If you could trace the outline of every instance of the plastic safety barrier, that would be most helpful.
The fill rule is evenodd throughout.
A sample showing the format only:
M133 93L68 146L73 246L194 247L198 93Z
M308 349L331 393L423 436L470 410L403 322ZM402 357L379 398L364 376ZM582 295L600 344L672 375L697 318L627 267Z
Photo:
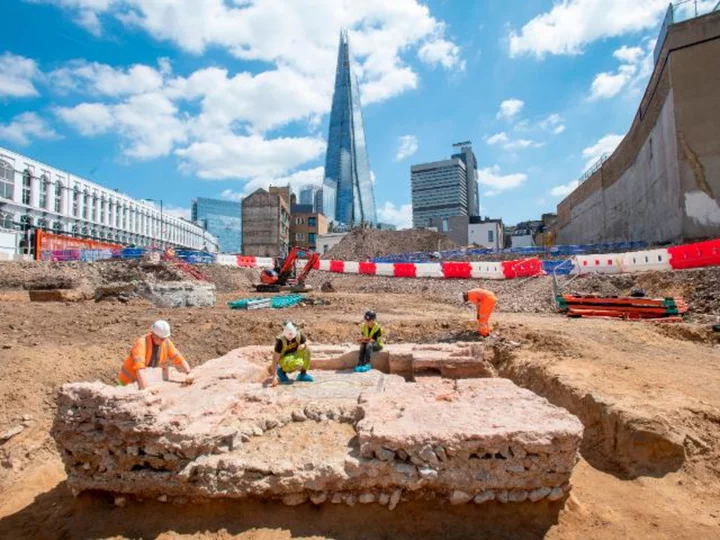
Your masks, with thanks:
M443 276L447 279L468 279L472 277L472 267L470 263L462 262L446 262L442 264L442 270Z
M438 263L419 263L414 265L416 268L414 277L421 278L444 278L444 269L442 264Z
M544 274L542 262L540 259L529 259L525 260L507 261L502 263L503 273L506 279L510 279L535 276Z
M666 249L654 249L623 254L621 260L621 272L632 273L650 271L659 271L672 270L670 262L670 252Z
M257 266L256 262L257 258L252 256L245 256L239 255L236 257L237 261L237 265L240 267L248 267L252 268Z
M720 265L720 239L667 248L670 255L670 264L673 269L686 269Z
M505 279L505 276L502 263L496 262L472 262L470 263L472 271L471 277L478 279L500 280Z
M605 254L603 255L577 255L575 269L574 273L581 274L595 273L608 274L616 274L621 272L621 258L616 254Z
M394 277L415 278L416 276L416 264L412 263L399 263L394 265L393 264Z
M376 263L372 262L359 262L359 273L365 275L376 275Z
M331 260L330 263L330 272L337 273L344 273L344 263L343 261Z

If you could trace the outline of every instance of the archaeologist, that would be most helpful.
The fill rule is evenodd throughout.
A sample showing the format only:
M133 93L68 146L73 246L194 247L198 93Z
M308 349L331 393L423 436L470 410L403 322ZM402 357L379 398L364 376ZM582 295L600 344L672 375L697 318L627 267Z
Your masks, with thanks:
M497 301L496 296L490 291L478 288L479 289L473 289L467 292L463 293L463 301L475 304L477 309L477 318L479 327L478 331L481 336L486 337L490 335L491 329L489 322L490 317L496 305Z
M169 362L173 363L176 368L186 374L184 384L191 384L194 378L191 368L169 338L171 333L169 322L162 320L158 320L152 325L150 332L136 341L129 355L124 362L118 376L117 383L123 386L137 382L140 391L148 387L147 368L162 368L163 380L169 381Z
M296 376L295 381L302 382L312 382L315 380L306 372L309 368L311 355L308 347L306 338L297 328L293 323L288 321L283 327L283 331L276 339L271 370L273 375L272 386L276 386L280 383L286 384L290 382L287 374L300 369L300 373Z
M377 321L377 316L375 312L370 310L365 313L364 317L364 321L361 325L361 337L357 340L360 344L359 363L355 368L355 372L366 372L372 369L371 358L373 353L380 351L384 346L384 330Z

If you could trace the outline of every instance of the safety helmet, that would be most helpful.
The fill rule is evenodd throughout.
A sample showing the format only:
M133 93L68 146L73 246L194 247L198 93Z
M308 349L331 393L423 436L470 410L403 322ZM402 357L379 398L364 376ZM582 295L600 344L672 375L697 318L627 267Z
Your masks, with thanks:
M286 339L291 340L295 339L298 333L297 328L292 322L286 322L283 329L283 334Z
M170 337L171 333L170 326L168 322L164 320L158 320L152 325L151 330L152 334L162 339L166 339Z
M365 312L364 319L368 321L372 321L376 320L377 316L375 311L369 310Z

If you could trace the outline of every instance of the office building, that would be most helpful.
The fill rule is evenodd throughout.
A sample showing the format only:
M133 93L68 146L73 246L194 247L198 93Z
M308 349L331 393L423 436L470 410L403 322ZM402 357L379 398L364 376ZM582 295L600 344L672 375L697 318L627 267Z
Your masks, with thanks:
M316 204L317 195L319 188L315 186L306 186L299 191L299 204L304 205L309 205L313 207L313 211L318 211Z
M114 244L139 246L170 245L180 248L217 251L218 245L216 238L202 227L187 220L167 214L161 210L160 201L155 204L133 198L85 179L37 161L28 157L0 147L0 228L20 230L25 244L32 248L31 234L34 229L41 229L52 233Z
M330 221L344 224L350 227L366 223L375 224L377 220L374 193L365 139L362 114L357 80L352 70L347 31L343 30L340 37L334 92L331 110L323 187L323 206L322 211Z
M290 223L290 207L287 201L291 198L289 188L277 188L269 187L270 191L260 188L242 200L242 255L277 258L286 256L289 248Z
M468 198L468 216L479 216L479 193L477 183L477 161L470 141L465 142L457 143L453 145L454 148L459 149L458 153L452 155L452 158L457 158L462 160L465 165L466 173L467 190Z
M241 211L241 202L207 198L198 198L192 201L191 220L201 225L204 229L212 234L217 238L220 252L237 254L241 253L242 226Z
M468 207L467 175L464 161L459 158L452 158L447 160L411 166L411 179L413 222L413 227L428 227L433 219L449 218L455 216L469 216Z

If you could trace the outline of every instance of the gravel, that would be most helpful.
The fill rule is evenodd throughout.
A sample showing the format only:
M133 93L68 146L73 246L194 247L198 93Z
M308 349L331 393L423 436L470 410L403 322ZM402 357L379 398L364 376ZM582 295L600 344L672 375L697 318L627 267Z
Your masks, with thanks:
M411 229L399 231L359 228L351 231L333 248L321 257L325 259L330 259L354 261L361 261L383 256L412 252L432 252L453 249L458 246L444 234L425 229Z

